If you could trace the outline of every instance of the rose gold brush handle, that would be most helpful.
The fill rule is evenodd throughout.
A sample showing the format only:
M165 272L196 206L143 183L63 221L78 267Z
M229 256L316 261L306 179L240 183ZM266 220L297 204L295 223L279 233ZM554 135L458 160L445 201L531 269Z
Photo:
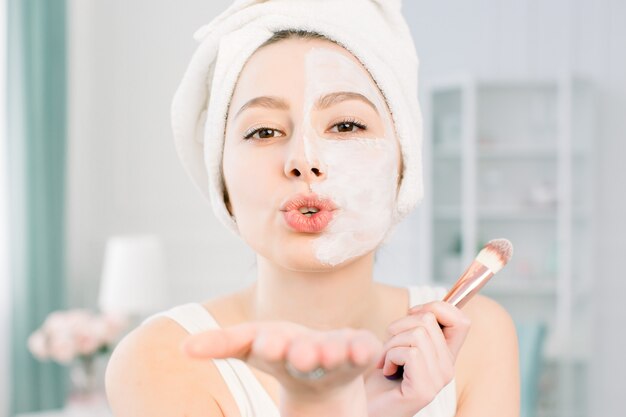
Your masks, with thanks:
M507 264L511 257L513 252L513 246L509 240L500 238L489 241L445 296L442 301L447 302L459 308L463 307L489 280L493 275L501 270L503 266ZM397 379L402 378L403 372L403 366L399 366L395 374L386 377L389 379ZM443 329L443 325L439 324L439 328Z
M445 296L443 300L459 308L463 307L488 281L494 274L493 271L484 265L474 260Z
M493 271L481 263L474 260L446 295L443 300L459 308L463 307L487 282L494 274ZM398 366L397 370L394 374L385 376L387 379L396 380L403 377L403 366ZM443 329L443 325L439 324L439 328Z

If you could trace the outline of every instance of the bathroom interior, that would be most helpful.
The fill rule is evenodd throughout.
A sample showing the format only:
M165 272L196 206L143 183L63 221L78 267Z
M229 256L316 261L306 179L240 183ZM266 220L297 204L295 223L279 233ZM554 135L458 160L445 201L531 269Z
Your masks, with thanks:
M622 296L626 291L620 263L626 232L626 171L622 158L626 153L626 2L615 0L477 0L470 2L404 0L402 10L413 36L419 59L419 97L424 117L424 200L399 226L390 242L376 253L375 278L390 285L437 284L450 286L488 240L507 237L516 247L512 260L481 292L502 304L515 321L520 348L521 417L585 417L626 415L621 385L626 371L626 337L622 332L626 318ZM0 97L0 316L0 417L71 416L110 416L104 397L104 370L115 340L101 348L88 366L74 358L61 362L37 358L30 337L54 311L99 311L116 308L134 323L150 314L179 304L225 294L252 282L255 272L254 252L218 222L179 164L171 134L170 107L172 96L196 44L192 33L227 7L232 1L118 0L0 0ZM80 400L72 391L91 382L94 400ZM34 140L44 128L54 137L42 144ZM130 283L127 277L139 271L151 278ZM120 327L116 341L130 328Z

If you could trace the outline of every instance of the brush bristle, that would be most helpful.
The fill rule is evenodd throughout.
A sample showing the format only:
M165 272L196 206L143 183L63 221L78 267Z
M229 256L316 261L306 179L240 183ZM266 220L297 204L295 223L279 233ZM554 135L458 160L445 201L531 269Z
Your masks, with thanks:
M513 252L513 246L509 240L501 238L502 239L494 239L488 242L480 252L476 258L476 260L492 270L494 274L498 272L507 264L511 257Z

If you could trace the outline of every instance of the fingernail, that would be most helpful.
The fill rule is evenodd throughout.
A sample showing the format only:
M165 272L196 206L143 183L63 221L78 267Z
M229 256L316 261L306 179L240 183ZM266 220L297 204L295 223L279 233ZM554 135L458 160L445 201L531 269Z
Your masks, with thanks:
M404 369L403 366L398 366L398 368L394 374L388 375L383 375L389 380L394 380L401 379L403 376Z

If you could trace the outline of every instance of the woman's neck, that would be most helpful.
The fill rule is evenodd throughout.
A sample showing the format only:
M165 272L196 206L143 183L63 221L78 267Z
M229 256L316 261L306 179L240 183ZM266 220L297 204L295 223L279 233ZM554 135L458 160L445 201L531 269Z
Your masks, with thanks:
M258 280L246 290L246 314L250 320L287 320L316 329L333 329L346 327L361 328L371 328L376 319L372 313L380 310L380 302L372 276L374 253L366 255L340 268L316 272L288 270L258 255L257 259L258 271Z

